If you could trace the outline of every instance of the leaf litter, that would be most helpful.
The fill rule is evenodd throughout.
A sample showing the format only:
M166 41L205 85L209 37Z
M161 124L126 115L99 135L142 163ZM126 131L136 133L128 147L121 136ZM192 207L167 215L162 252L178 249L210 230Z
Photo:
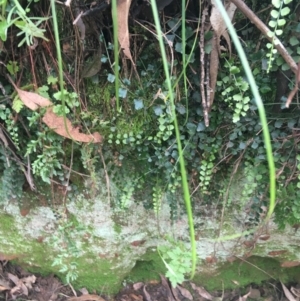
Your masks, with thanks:
M89 292L85 287L75 292L71 285L63 285L58 278L53 275L46 277L31 274L5 260L0 261L0 300L4 300L8 301L13 300L58 301L189 301L193 300L200 301L210 300L215 301L224 301L271 300L283 300L283 295L289 301L299 301L300 293L300 283L289 286L279 282L271 281L267 281L259 286L253 285L243 288L238 288L231 290L222 290L220 285L220 290L209 292L203 287L187 280L182 284L174 288L164 276L160 275L161 281L138 282L133 284L127 285L115 296L101 296L93 292ZM7 258L3 254L2 259Z

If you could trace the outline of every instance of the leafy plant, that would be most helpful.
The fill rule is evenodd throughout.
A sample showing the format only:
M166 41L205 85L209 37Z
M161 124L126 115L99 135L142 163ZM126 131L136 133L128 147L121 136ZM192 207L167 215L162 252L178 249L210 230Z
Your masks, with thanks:
M162 246L158 248L158 252L162 259L167 269L166 276L170 281L174 288L178 285L176 284L181 284L185 279L185 275L190 274L192 267L191 263L191 259L189 255L189 250L180 242L174 242L169 246Z
M290 8L283 5L286 5L292 2L294 0L272 0L272 4L275 8L271 11L271 15L273 19L269 21L269 25L272 29L273 27L273 32L268 32L268 35L273 38L273 42L271 43L267 43L267 48L269 49L269 53L267 53L267 57L269 58L267 72L269 72L272 66L272 64L274 60L274 54L276 54L278 50L274 48L274 43L278 42L274 38L283 34L283 30L278 27L283 27L286 23L286 18L285 18L290 12Z
M45 29L38 28L40 24L49 18L43 17L28 17L27 14L30 11L28 7L31 1L29 3L25 11L18 0L13 0L14 6L8 8L8 2L4 0L0 3L2 6L2 15L0 21L0 38L4 41L6 41L8 28L14 25L20 29L19 33L17 33L17 36L23 35L25 36L18 45L18 47L22 46L25 42L29 46L34 43L34 38L41 38L47 41L49 40L44 36ZM7 8L8 12L6 19L4 13Z

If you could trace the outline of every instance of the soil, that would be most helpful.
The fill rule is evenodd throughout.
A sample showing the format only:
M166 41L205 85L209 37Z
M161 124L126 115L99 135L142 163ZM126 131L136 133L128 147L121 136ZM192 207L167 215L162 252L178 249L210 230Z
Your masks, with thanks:
M295 301L299 300L300 294L300 283L284 284L277 282L266 281L259 286L255 285L225 291L221 289L211 292L207 292L203 287L197 286L191 281L187 281L175 288L171 286L165 277L161 275L161 281L154 281L147 283L139 282L131 284L126 284L120 292L115 296L107 296L101 295L101 292L89 292L84 288L77 291L69 284L64 284L54 275L44 276L32 274L15 265L8 261L0 261L0 300L19 300L56 301L137 301L182 301L197 300L202 301L206 300L221 301L234 301L259 300L268 301L283 300Z

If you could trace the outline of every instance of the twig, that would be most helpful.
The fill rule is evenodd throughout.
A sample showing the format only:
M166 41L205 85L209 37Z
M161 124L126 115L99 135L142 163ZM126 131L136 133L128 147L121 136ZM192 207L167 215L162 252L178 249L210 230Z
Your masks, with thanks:
M276 36L272 37L268 36L268 33L272 31L257 17L257 15L241 0L230 0L231 2L235 4L240 11L261 31L270 42L274 44L274 46L282 56L285 61L290 67L292 71L296 74L298 69L296 62L294 60L287 51L286 49L281 42Z

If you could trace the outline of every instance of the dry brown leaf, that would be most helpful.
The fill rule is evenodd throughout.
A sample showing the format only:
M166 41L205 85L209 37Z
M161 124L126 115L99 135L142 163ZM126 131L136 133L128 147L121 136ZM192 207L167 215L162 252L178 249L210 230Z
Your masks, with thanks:
M251 289L247 294L241 297L239 297L239 301L246 301L251 292Z
M130 40L128 26L128 19L129 11L131 3L131 0L117 0L117 12L118 32L118 38L120 45L121 48L126 57L130 59L133 64L133 60L130 51Z
M286 268L298 266L300 265L300 262L298 261L286 261L282 263L281 262L281 267L288 267Z
M297 297L300 298L300 289L297 289L293 287L290 288L292 289L290 289L293 294Z
M20 280L18 277L10 273L7 274L9 279L16 285L17 285Z
M175 288L171 286L171 290L174 298L175 300L176 301L181 301L179 297L179 291L178 286Z
M193 297L191 293L186 289L185 288L178 285L177 288L180 292L182 296L186 298L186 299L193 300Z
M266 241L267 240L270 238L270 235L264 234L266 235L261 235L257 238L260 240Z
M132 293L128 295L130 296L129 297L132 299L130 300L143 301L143 297L140 295L136 295Z
M146 299L146 301L152 301L152 299L150 295L147 291L146 288L146 284L143 288L143 292Z
M36 276L34 275L30 276L29 276L21 279L21 281L25 284L27 288L32 289L32 284L35 283L36 279Z
M79 297L72 297L66 300L69 301L104 301L106 300L101 297L97 295L90 294L86 294L84 295L83 295Z
M204 288L196 286L194 283L191 283L192 288L202 297L208 300L212 300L213 298L213 296L208 293Z
M44 123L58 134L62 136L70 139L71 138L76 141L89 143L90 142L97 143L102 142L102 137L97 131L93 134L89 134L80 133L78 128L74 128L71 123L67 118L66 121L66 126L65 126L64 122L64 118L60 116L58 116L53 112L52 107L48 108L43 118L42 119ZM67 127L68 131L68 133L66 129L66 128Z
M283 288L284 293L286 297L289 301L297 301L296 299L287 288L281 281L281 284Z
M139 282L134 284L133 283L133 288L134 290L138 290L142 288L144 284L142 283L144 282Z
M164 276L160 274L161 281L163 286L166 288L168 297L168 301L172 301L174 300L172 294L172 292L169 285L167 280Z
M272 251L268 252L268 255L271 256L277 256L283 254L287 252L287 250L278 250L276 251Z
M7 290L10 290L11 288L8 282L2 279L0 279L0 292Z
M36 110L40 107L48 107L46 112L42 120L47 125L52 129L58 134L62 136L76 141L90 143L90 142L95 143L99 143L103 140L101 135L97 131L93 134L88 134L80 133L78 128L74 128L71 123L67 118L66 121L66 126L65 123L64 118L55 114L52 109L53 103L47 99L35 93L22 90L16 87L10 76L9 79L16 90L21 100L26 106L32 110ZM66 127L68 130L67 132Z
M227 31L227 27L221 13L218 8L217 4L215 0L212 0L212 9L210 19L211 24L214 31L217 36L218 47L218 51L220 54L220 40L221 36L223 36L228 46L229 53L231 56L231 43L230 38ZM236 9L236 5L230 2L225 7L228 17L232 20Z
M15 90L16 89L19 96L19 97L25 105L29 108L34 111L38 109L39 107L43 107L52 106L53 104L52 102L45 98L35 93L31 92L29 92L19 89L15 86Z

